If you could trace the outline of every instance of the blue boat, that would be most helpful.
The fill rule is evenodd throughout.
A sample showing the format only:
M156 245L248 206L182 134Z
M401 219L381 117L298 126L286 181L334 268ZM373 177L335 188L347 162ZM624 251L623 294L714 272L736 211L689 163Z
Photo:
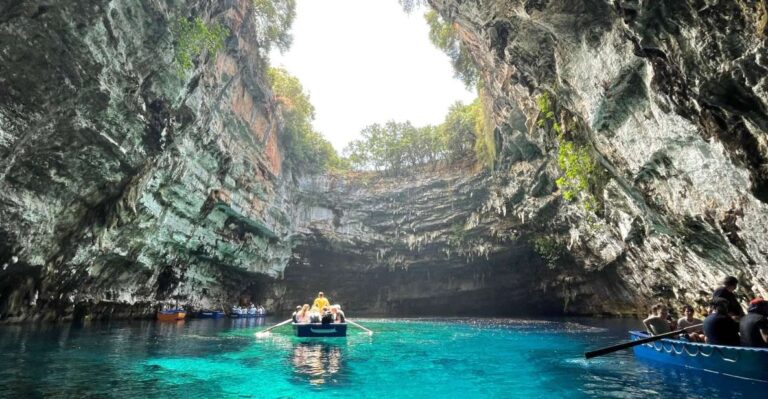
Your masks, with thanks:
M297 337L346 337L347 327L347 323L331 323L327 324L313 323L306 324L302 323L292 323L294 332Z
M633 347L637 357L698 370L702 370L729 376L764 382L768 383L768 348L757 348L713 345L674 339L663 339ZM632 341L650 337L646 332L630 331Z
M222 317L226 314L222 311L214 311L205 310L198 312L197 317L200 318L210 318L217 319Z

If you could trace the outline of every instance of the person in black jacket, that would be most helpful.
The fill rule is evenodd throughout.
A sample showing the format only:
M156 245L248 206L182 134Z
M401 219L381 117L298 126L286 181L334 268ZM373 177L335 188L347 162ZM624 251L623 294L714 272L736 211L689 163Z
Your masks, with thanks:
M722 298L728 301L727 308L729 314L737 320L745 314L734 293L738 285L738 279L733 276L726 276L722 282L722 286L716 289L713 294L713 300L717 298Z
M734 320L728 314L728 301L723 298L716 298L711 302L710 315L706 317L703 323L703 328L707 343L717 345L739 346L740 342L739 331L739 323Z
M751 347L768 347L768 302L761 298L757 298L750 302L747 315L740 320L740 329L741 345Z
M321 320L322 324L329 324L334 322L335 321L335 317L331 311L330 310L328 306L324 306L322 310L322 316Z

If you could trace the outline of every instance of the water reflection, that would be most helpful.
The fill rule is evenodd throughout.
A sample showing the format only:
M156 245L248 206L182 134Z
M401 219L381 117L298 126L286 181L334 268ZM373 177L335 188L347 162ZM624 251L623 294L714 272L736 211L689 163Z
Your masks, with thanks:
M232 328L252 328L264 326L266 325L266 318L262 317L256 318L237 318L231 319L231 324Z
M295 344L292 351L291 360L295 377L302 380L306 380L313 385L334 384L338 383L343 367L343 360L342 349L337 345L325 342L302 342Z

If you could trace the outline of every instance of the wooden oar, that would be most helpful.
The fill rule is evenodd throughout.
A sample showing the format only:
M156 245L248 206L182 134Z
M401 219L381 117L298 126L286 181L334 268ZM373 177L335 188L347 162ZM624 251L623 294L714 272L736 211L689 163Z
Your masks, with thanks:
M285 321L284 321L266 329L256 333L256 336L262 336L269 332L271 330L280 326L284 325L293 321L293 319L289 319Z
M650 337L603 348L593 351L585 352L585 358L588 359L614 352L646 343L651 342L685 333L703 326L703 323L667 333L656 335Z
M349 319L345 319L345 321L364 330L364 331L368 332L369 335L373 335L373 331L372 331L353 321Z

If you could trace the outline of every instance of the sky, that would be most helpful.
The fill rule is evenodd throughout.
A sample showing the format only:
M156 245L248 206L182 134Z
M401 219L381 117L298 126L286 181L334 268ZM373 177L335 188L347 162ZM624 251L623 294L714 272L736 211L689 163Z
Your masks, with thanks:
M453 77L453 71L447 56L431 44L428 37L428 27L423 17L424 10L418 10L409 15L403 12L397 0L297 0L297 15L292 28L293 44L287 52L281 55L276 49L270 55L272 66L281 66L300 80L315 107L314 127L325 136L339 152L351 141L359 137L359 132L367 125L393 120L401 122L410 121L416 126L441 123L450 105L457 101L469 103L476 97L475 93L467 90L461 82Z

